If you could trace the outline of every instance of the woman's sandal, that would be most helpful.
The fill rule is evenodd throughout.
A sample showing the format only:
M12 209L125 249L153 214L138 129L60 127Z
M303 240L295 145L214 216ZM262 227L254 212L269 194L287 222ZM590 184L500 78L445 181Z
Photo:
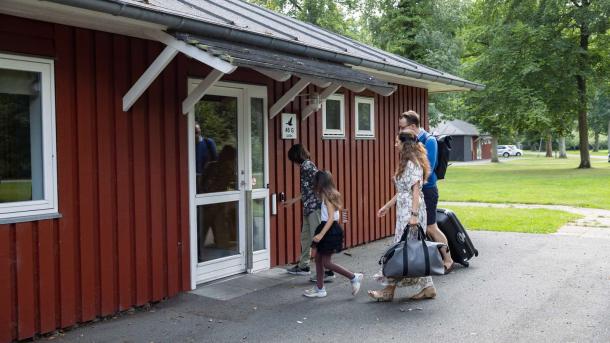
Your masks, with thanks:
M422 291L415 295L410 298L410 299L414 300L431 299L435 298L436 296L436 291L435 287L431 286L424 288Z
M370 290L369 289L368 294L370 297L378 302L390 302L393 300L394 296L394 292L387 291L383 290Z
M455 261L454 264L453 262L449 268L445 267L444 274L446 275L451 273L454 269L456 265Z

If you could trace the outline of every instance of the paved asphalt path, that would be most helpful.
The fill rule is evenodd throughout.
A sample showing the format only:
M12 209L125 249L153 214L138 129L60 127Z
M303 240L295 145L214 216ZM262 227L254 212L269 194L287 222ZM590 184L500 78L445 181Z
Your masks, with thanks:
M484 232L471 232L471 236L481 254L474 259L470 268L459 268L451 275L434 278L438 293L437 299L424 301L395 300L391 303L374 303L367 298L366 290L378 286L370 277L376 271L378 255L389 243L388 239L351 249L352 256L337 255L336 261L357 271L365 271L367 278L361 293L354 299L349 292L349 285L343 278L327 285L329 296L322 299L306 299L301 292L311 285L305 277L287 278L283 283L227 301L222 301L187 293L155 305L148 311L140 311L111 320L94 323L72 330L53 340L66 342L394 342L610 342L610 240L557 235L544 235Z

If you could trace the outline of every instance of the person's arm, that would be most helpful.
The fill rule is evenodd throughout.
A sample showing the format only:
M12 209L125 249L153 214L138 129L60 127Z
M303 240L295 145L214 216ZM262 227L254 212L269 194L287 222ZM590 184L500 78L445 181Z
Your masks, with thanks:
M420 196L420 188L421 186L419 181L412 186L412 190L413 198L411 211L410 216L409 225L416 226L419 222L419 212L421 199Z
M334 221L329 219L326 223L322 229L319 234L315 235L313 238L313 242L317 243L320 242L331 227L334 222ZM327 203L327 206L329 215L334 216L335 211L335 207L331 203Z
M427 155L430 165L430 169L432 173L435 169L437 164L438 154L438 144L435 138L429 135L425 142L425 147L427 151Z
M301 200L302 196L299 192L294 198L289 199L282 203L282 207L283 205L285 207L290 206Z
M386 215L390 208L394 206L396 202L398 194L395 194L392 198L392 199L388 201L385 205L380 208L377 213L378 217L383 217Z

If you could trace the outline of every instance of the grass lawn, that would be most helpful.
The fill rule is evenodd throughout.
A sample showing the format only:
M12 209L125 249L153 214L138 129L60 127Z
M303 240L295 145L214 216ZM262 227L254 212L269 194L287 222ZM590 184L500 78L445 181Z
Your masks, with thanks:
M22 201L27 200L31 200L31 182L24 182L20 181L14 182L4 180L6 181L0 182L0 203L7 202Z
M582 216L563 211L542 209L493 208L489 207L463 206L450 206L449 208L454 211L464 226L470 230L479 230L530 233L546 234L555 232L562 226L571 221L581 218Z
M571 156L567 159L559 159L530 156L494 163L475 165L450 166L447 171L446 179L439 182L440 201L455 201L505 203L560 204L593 208L610 209L610 163L600 159L591 159L593 168L585 170L576 169L580 159Z
M600 150L597 152L591 151L589 152L591 156L603 156L607 157L608 155L608 150ZM567 151L567 154L572 155L579 156L579 151Z

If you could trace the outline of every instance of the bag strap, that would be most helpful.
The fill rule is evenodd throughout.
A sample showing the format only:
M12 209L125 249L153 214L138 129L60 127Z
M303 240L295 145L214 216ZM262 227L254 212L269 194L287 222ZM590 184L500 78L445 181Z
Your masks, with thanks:
M430 275L430 261L429 252L425 240L425 234L421 225L419 224L417 225L418 233L418 238L422 243L422 247L424 255L425 263L425 275L428 276ZM407 241L408 233L410 229L410 225L406 225L403 235L400 240L404 240L403 249L403 275L408 275L408 256Z
M418 224L418 229L421 241L425 259L425 275L428 276L430 275L430 260L429 253L425 240L425 234L421 225Z

